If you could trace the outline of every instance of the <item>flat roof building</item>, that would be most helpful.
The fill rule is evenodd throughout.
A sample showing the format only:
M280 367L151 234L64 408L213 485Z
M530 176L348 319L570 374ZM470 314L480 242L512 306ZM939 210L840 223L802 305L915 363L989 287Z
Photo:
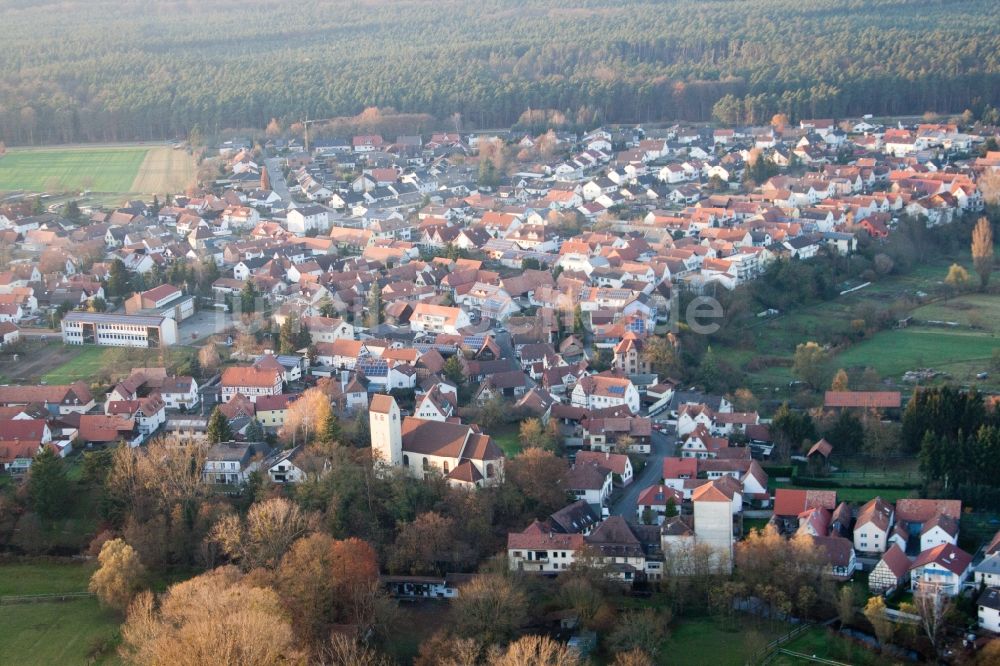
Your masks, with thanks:
M74 311L66 314L61 323L63 342L67 344L93 344L105 346L152 348L171 346L177 343L177 324L173 319L159 315L135 315L80 312Z

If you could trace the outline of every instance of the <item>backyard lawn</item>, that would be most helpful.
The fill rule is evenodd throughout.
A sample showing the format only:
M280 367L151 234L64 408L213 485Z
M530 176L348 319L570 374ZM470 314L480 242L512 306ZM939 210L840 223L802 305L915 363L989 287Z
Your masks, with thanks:
M517 424L513 424L491 433L491 436L495 444L501 448L507 457L513 457L520 453L523 448L519 438L519 430Z

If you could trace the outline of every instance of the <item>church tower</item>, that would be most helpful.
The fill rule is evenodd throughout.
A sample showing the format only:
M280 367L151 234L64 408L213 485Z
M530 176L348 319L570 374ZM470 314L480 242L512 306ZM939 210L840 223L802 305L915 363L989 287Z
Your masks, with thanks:
M401 433L401 420L399 408L394 398L388 395L377 394L372 397L369 409L370 429L373 458L385 465L397 468L403 464Z

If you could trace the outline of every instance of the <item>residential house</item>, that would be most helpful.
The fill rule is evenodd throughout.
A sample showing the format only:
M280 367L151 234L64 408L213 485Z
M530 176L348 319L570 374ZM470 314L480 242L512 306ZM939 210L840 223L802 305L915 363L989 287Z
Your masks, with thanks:
M895 513L893 505L877 497L864 504L859 511L853 534L854 547L860 552L867 553L883 553L887 550Z
M581 451L576 454L576 464L582 464L596 463L611 470L617 478L614 479L619 485L624 486L630 485L633 479L633 470L630 459L627 455L614 453L591 451Z
M637 520L642 524L651 524L662 525L667 518L678 515L683 502L683 493L668 486L660 484L648 487L641 491L637 501Z
M259 368L255 366L228 367L223 371L220 383L222 402L229 402L237 394L245 396L252 402L256 402L257 398L261 396L275 396L281 394L283 383L283 372L276 368Z
M978 623L980 627L993 633L1000 633L1000 588L993 587L985 590L981 593L977 601L978 611Z
M972 556L951 543L945 543L920 553L910 566L911 584L911 589L916 590L922 585L930 586L939 592L949 596L956 596L971 572Z
M882 557L869 574L869 589L874 593L890 594L908 581L909 577L910 561L899 544L893 543L885 552Z
M202 477L205 483L227 485L240 485L247 482L251 474L258 469L261 459L270 453L270 449L266 444L258 442L239 442L231 441L213 445L207 453L202 473Z

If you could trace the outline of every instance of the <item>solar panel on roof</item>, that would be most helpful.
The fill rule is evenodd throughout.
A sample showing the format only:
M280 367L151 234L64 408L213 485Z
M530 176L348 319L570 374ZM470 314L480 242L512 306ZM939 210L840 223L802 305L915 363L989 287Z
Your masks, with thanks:
M356 368L363 372L367 376L373 376L386 375L388 372L388 365L386 361L374 359L364 359L358 361L356 364Z
M618 386L614 386L609 388L609 393L614 394L623 394L625 391L624 387Z

